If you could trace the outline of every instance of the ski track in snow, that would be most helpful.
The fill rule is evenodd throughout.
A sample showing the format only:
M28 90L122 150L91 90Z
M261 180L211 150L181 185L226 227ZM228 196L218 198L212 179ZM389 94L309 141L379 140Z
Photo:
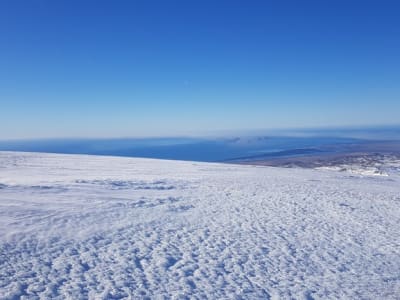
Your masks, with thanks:
M128 158L0 152L0 299L315 299L400 299L400 178L395 176L387 177L354 176L332 171L230 165Z

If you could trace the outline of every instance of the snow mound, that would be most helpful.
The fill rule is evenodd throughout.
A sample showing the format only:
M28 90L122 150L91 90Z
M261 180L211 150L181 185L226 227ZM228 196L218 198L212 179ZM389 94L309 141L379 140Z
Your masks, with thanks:
M126 158L0 152L0 299L276 299L400 299L400 181L398 177L354 177L346 173L307 169L293 169Z

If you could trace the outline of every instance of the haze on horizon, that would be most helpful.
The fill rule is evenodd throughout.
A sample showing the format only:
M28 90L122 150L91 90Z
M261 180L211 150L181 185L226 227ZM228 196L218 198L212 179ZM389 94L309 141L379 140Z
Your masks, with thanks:
M72 137L113 137L198 135L206 132L307 127L399 125L400 104L400 33L399 4L395 1L337 1L333 2L311 1L255 1L250 3L242 1L55 1L43 0L23 1L17 0L0 2L0 139Z

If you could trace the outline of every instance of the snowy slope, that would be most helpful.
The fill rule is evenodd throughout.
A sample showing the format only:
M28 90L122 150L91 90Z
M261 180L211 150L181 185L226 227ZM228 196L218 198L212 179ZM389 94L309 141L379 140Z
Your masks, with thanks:
M289 169L125 158L0 152L0 299L121 299L207 299L400 299L400 177L354 176L350 174L323 170Z

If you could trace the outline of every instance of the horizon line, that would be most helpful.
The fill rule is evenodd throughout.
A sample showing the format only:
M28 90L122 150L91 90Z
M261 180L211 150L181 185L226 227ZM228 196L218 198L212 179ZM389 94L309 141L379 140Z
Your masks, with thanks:
M266 128L244 129L231 129L208 131L189 134L163 135L152 134L146 135L132 135L110 136L66 136L30 137L0 138L0 142L37 141L62 141L69 140L73 141L82 140L124 140L135 139L139 140L154 139L193 139L234 137L239 135L246 136L280 134L287 136L290 133L297 137L299 133L313 133L313 131L352 131L385 130L396 129L400 130L400 123L398 124L361 125L332 125L322 126L286 127Z

